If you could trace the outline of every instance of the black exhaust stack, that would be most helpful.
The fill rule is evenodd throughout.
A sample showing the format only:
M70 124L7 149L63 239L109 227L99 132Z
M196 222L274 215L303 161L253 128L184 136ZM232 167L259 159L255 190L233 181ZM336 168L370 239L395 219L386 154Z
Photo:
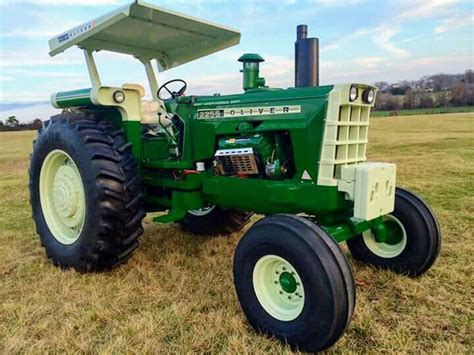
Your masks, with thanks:
M307 25L297 25L297 40L295 43L295 87L314 87L319 86L319 38L307 38Z

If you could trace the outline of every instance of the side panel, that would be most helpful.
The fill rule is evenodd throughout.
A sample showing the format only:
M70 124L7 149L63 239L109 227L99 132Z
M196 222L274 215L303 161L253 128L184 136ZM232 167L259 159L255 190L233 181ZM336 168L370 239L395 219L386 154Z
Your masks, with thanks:
M203 192L204 200L210 203L225 207L243 209L265 214L282 213L304 213L318 215L345 209L349 206L348 205L342 194L338 192L337 187L323 187L317 186L310 182L306 182L286 180L279 181L258 179L245 179L234 177L223 177L215 176L203 178Z
M204 161L212 159L217 148L217 141L219 137L230 137L244 134L248 135L266 132L288 132L291 139L296 168L294 180L301 181L302 175L311 177L306 179L317 180L318 168L324 124L327 107L327 96L333 86L322 86L324 87L281 90L257 90L240 95L195 98L190 125L192 134L188 141L192 139L192 148L189 153L191 161ZM240 115L239 110L249 113L249 108L262 110L263 114L256 114ZM287 113L282 113L282 107L290 108ZM235 117L229 117L229 112L235 112ZM274 114L269 113L273 109Z

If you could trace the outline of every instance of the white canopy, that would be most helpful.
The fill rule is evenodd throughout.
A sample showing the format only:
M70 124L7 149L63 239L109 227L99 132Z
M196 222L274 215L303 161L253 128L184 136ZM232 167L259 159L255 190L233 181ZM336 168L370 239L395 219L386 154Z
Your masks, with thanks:
M91 52L95 51L104 50L132 55L142 60L149 60L156 59L160 71L166 70L235 45L240 42L240 31L215 24L145 3L140 0L136 0L135 2L63 33L49 41L50 51L51 56L57 55L72 46L76 45Z

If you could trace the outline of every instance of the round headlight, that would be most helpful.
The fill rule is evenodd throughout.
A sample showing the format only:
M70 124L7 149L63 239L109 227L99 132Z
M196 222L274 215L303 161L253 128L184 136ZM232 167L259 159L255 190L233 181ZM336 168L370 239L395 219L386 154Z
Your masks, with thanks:
M125 99L125 93L119 90L113 93L113 98L116 103L123 103Z
M362 97L364 102L368 104L372 104L374 102L375 96L375 92L373 89L367 88L369 89L364 90Z
M353 102L354 101L357 99L358 95L358 91L356 87L355 86L351 86L350 88L349 95L349 101Z

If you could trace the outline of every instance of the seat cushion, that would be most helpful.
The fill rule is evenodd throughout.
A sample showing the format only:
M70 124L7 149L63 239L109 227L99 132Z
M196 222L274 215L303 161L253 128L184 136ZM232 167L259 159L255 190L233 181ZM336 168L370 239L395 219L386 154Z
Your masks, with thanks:
M160 106L157 101L149 100L142 100L141 115L141 124L157 124L161 123L161 125L165 127L169 127L172 123L170 119L164 114L161 115L161 120L159 120L158 112L163 112L163 110L160 110Z

